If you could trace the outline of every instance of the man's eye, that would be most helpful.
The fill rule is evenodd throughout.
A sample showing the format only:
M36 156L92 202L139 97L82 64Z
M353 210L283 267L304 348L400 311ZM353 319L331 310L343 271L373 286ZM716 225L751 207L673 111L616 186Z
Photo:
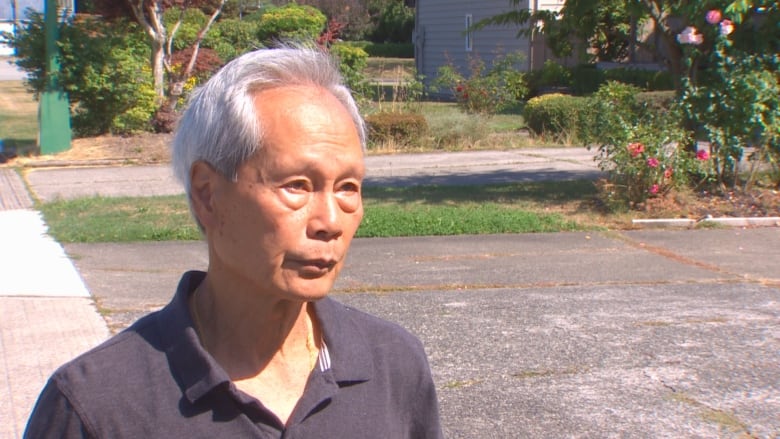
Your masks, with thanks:
M303 191L307 190L309 185L306 181L300 180L296 180L298 181L293 181L286 184L285 183L285 188L289 190L296 191Z
M350 182L348 182L341 185L340 190L342 192L359 192L360 190L360 186L356 183Z

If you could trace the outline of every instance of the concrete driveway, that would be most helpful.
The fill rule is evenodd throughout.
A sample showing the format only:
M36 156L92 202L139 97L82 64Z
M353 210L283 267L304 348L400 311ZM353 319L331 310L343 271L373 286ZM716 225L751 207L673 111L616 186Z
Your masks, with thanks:
M591 437L780 438L780 281L780 228L667 231L643 231L374 239L355 239L347 264L333 294L336 299L405 326L421 338L427 350L440 398L443 424L449 438ZM65 245L111 328L116 331L169 301L182 270L206 268L205 244L199 242L168 242L140 244L73 244Z

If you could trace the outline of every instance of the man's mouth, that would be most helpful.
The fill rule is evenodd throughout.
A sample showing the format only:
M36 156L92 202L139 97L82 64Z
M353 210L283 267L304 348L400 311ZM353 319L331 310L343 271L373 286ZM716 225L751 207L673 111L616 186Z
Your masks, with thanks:
M338 261L334 259L295 259L291 261L304 275L319 276L326 274L333 270L336 265L337 265Z

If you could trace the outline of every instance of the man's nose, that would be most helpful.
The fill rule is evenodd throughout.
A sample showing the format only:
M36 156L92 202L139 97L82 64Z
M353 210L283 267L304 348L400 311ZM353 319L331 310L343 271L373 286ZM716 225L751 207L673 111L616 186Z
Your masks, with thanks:
M319 239L332 239L340 236L343 230L344 213L339 205L334 193L326 191L316 192L316 194L312 201L313 202L309 224L309 236Z

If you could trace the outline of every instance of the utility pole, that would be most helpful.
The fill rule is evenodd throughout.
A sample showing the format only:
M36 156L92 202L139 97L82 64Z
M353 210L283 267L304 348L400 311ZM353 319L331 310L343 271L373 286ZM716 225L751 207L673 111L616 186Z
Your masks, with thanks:
M44 25L45 35L46 85L40 98L39 109L39 146L42 154L51 154L71 149L71 129L68 96L58 83L58 76L60 71L59 52L57 45L58 35L58 0L45 0L45 16Z

